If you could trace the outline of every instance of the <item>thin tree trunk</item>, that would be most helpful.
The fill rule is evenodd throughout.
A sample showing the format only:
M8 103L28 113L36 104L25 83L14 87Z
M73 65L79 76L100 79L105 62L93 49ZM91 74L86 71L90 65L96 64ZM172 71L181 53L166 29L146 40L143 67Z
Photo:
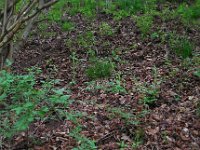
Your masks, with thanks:
M5 5L3 11L4 12L0 12L0 16L4 16L0 18L0 70L5 69L6 69L6 62L12 62L13 49L14 50L15 48L15 50L19 48L23 45L23 41L27 39L30 32L36 19L37 19L39 15L44 9L49 7L59 1L57 0L51 0L47 2L43 0L34 0L27 3L26 5L22 6L21 11L16 14L15 13L15 9L16 5L19 0L5 0ZM14 45L13 40L13 38L16 34L21 28L23 24L25 24L25 28L22 32L22 37ZM6 70L10 70L8 65L8 69Z
M5 69L9 71L10 71L9 66L7 69L6 66L6 61L12 62L13 46L13 41L8 42L5 46L3 46L0 50L0 70ZM4 13L2 23L1 37L2 36L6 33L6 29L8 28L9 20L9 18L13 16L14 11L14 7L10 8L9 5L10 4L12 0L5 0Z

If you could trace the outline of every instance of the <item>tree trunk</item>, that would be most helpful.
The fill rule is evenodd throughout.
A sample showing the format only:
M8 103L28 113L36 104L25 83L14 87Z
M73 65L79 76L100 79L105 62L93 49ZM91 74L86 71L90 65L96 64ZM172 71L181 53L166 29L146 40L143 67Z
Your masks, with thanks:
M10 67L7 62L12 62L13 48L13 42L9 42L7 45L2 48L2 53L0 55L0 70L4 69L8 71L10 71Z
M25 41L28 37L28 36L31 31L33 25L39 14L45 9L59 1L57 0L33 0L29 2L25 1L24 5L21 5L21 8L16 13L15 9L17 4L18 3L23 0L3 0L5 1L3 11L0 11L0 70L4 69L9 68L10 64L8 66L6 62L13 62L12 61L12 56L14 48L15 50L19 49L22 45L23 41ZM22 37L18 38L18 41L13 46L13 40L14 36L20 31L22 31ZM20 28L24 25L26 27L22 28Z
M0 49L0 70L5 69L9 71L11 70L7 69L10 67L8 65L6 69L6 63L7 61L10 62L12 61L13 47L13 42L11 41L9 42L2 47ZM6 30L8 26L8 20L9 22L8 18L13 16L14 12L14 7L10 7L10 2L11 4L12 0L5 0L4 13L2 19L0 20L2 23L1 36L3 36L6 32Z

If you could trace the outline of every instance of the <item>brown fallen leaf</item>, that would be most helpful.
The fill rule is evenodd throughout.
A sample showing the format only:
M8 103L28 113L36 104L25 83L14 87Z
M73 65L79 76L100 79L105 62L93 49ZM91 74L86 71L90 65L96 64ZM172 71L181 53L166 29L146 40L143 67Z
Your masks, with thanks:
M121 138L122 140L130 142L132 141L129 136L128 136L124 134L123 134Z
M157 127L153 129L149 128L151 129L147 129L146 133L149 135L154 135L159 132L160 128L158 127Z

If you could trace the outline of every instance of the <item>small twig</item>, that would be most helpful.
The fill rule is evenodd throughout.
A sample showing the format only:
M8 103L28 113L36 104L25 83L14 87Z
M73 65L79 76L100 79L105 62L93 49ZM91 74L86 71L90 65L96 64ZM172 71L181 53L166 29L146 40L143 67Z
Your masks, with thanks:
M98 146L101 142L102 142L106 140L107 139L108 139L113 136L115 135L113 134L115 134L117 130L115 130L107 134L101 138L96 142Z

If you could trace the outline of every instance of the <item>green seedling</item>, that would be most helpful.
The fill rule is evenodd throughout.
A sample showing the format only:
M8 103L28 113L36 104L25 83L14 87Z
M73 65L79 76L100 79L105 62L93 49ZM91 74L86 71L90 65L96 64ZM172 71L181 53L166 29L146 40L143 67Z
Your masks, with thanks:
M151 15L147 14L148 15L144 15L142 16L136 17L136 23L141 32L142 32L143 36L145 36L149 33L151 28L153 24L153 17Z
M65 22L63 23L62 24L62 29L65 31L70 31L74 29L75 27L73 23L71 22Z
M100 27L100 33L103 35L107 36L111 36L115 33L114 32L112 28L108 23L104 22L100 25L99 29Z

